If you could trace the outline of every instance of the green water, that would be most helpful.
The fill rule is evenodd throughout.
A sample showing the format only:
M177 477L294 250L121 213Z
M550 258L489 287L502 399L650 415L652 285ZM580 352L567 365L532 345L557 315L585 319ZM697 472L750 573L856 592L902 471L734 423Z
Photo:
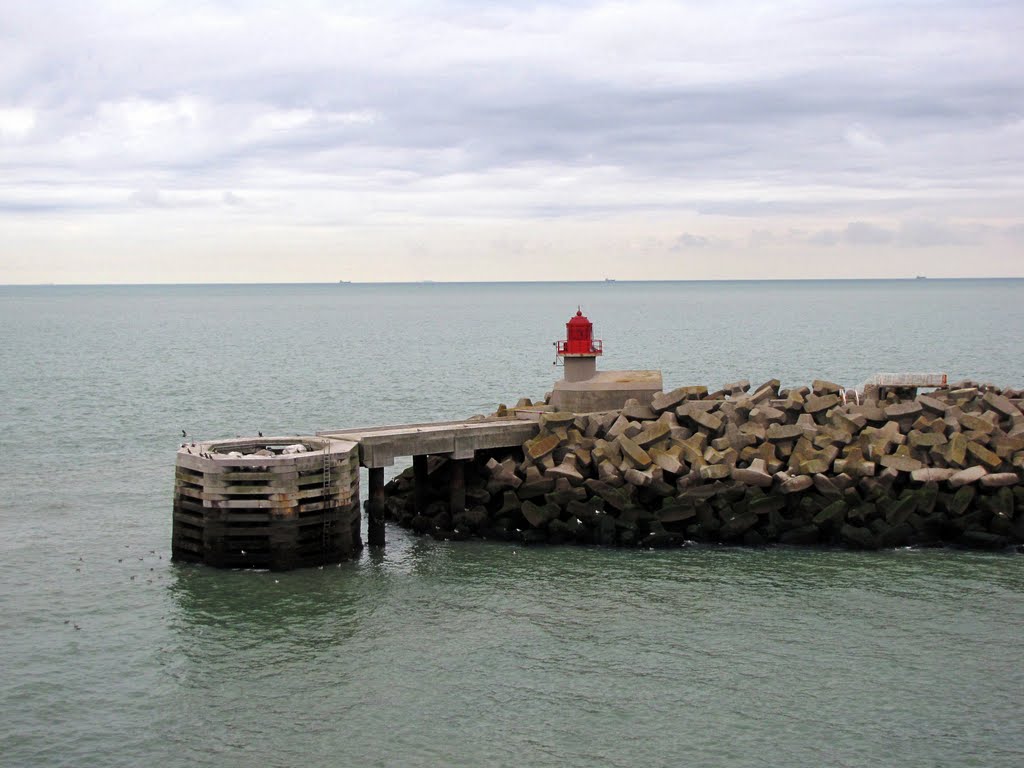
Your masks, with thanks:
M0 474L0 659L0 764L15 766L553 765L1012 766L1024 764L1024 598L1024 556L945 551L852 552L699 548L654 552L433 542L388 527L388 547L341 566L285 573L229 572L169 564L171 485L180 429L209 437L467 416L551 387L550 345L579 301L609 349L603 367L662 367L668 386L778 376L791 385L820 376L855 385L877 370L935 369L1021 387L1024 283L1017 281L892 283L528 286L323 286L0 289L0 382L5 393ZM714 325L709 312L728 306L757 322Z

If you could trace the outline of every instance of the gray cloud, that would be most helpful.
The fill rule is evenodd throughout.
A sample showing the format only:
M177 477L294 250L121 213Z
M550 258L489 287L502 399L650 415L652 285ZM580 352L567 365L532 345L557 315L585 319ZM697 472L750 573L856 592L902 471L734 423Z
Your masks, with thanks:
M313 226L364 224L386 217L538 219L676 214L750 219L749 228L728 238L752 247L793 239L813 248L840 244L905 248L970 245L986 235L960 220L1016 216L1024 173L1024 58L1017 41L1024 28L1024 11L1014 2L792 4L762 9L757 24L735 24L753 12L748 4L548 2L532 5L460 2L338 5L313 0L287 12L266 6L182 1L169 10L110 4L10 4L0 30L0 213L65 212L207 209ZM727 244L721 233L699 227L672 242L673 249Z
M676 238L670 249L674 251L681 251L691 249L695 249L706 248L711 245L711 240L706 237L689 233L683 233Z
M826 246L842 245L859 246L875 246L893 244L904 247L919 248L958 246L978 244L991 232L991 228L976 225L954 226L932 221L911 220L902 222L898 226L890 227L863 221L849 222L843 229L823 229L798 238L815 245Z

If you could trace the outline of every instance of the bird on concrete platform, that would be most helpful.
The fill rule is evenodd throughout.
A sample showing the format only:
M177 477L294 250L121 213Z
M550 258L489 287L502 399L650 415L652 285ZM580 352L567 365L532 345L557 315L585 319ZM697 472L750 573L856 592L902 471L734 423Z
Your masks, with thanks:
M258 434L259 437L263 437L263 435L262 431L259 431Z

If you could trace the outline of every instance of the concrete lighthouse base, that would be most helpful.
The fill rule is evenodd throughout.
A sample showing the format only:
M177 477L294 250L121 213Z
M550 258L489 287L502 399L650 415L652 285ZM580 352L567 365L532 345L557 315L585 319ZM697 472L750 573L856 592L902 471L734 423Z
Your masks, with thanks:
M565 379L556 382L549 402L560 410L582 413L619 409L623 407L627 400L633 398L644 404L649 404L654 395L662 391L663 387L661 371L652 370L632 370L628 371L598 371L588 379L569 381Z

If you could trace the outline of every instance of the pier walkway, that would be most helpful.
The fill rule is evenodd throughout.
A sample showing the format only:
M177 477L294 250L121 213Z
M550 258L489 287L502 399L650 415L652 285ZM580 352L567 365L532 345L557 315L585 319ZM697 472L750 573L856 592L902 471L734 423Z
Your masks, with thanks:
M517 446L536 435L539 429L537 421L518 418L494 418L462 421L438 422L324 431L317 432L317 436L354 442L360 445L360 464L367 468L382 468L393 465L395 458L401 456L445 455L453 459L471 459L477 450Z
M393 465L396 457L412 457L418 510L425 508L428 483L428 455L440 455L451 459L450 507L453 514L465 508L465 462L473 458L476 451L517 446L534 437L539 431L538 414L526 412L519 417L490 418L461 421L438 422L364 428L319 431L317 437L348 441L359 444L359 464L368 469L368 544L376 546L384 544L384 468Z

